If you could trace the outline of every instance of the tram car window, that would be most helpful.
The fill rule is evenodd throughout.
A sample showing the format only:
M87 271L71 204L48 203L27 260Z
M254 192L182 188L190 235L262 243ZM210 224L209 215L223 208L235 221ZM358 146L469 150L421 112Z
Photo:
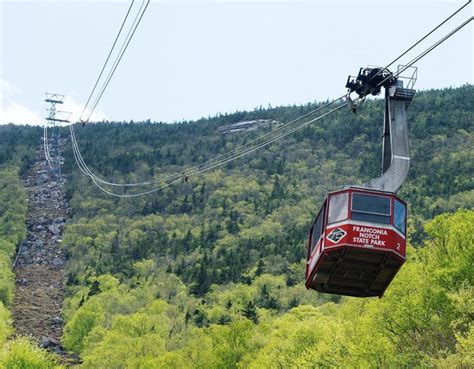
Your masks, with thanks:
M390 198L386 197L356 193L353 193L352 198L352 219L376 223L386 224L390 224Z
M324 211L325 207L323 206L316 219L313 227L312 236L312 249L314 249L320 238L323 230L322 225L323 227L323 223Z
M344 220L348 218L348 193L343 193L339 194L333 195L330 198L330 202L328 214L328 223L331 224Z
M394 225L398 230L404 234L406 233L406 206L402 203L396 199L394 201Z

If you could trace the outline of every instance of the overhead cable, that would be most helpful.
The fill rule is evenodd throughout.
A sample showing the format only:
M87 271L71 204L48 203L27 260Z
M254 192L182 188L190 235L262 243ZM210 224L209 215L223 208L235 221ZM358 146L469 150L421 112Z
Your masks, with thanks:
M191 168L188 168L180 173L162 177L159 179L148 182L151 184L156 183L175 178L182 178L198 170L204 169L208 166L216 164L211 162L214 160L212 159L205 163L195 166ZM71 133L73 146L75 146L77 154L79 161L78 165L80 164L86 174L90 175L92 177L98 182L105 184L110 185L110 182L104 181L99 178L90 172L81 155L75 137L75 133L72 126L71 128ZM321 110L322 108L330 105L336 101L341 100L340 98L324 105L316 110ZM221 161L226 160L226 161L240 155L242 153L238 153L228 158L222 158ZM305 117L310 114L306 114L302 117L300 117L290 122L292 123ZM242 149L245 145L241 145L236 149ZM276 132L277 130L270 132L270 134ZM226 154L220 154L221 157ZM122 187L126 187L127 186L119 185ZM263 145L261 143L256 146ZM251 148L246 150L253 150ZM276 137L282 137L280 135ZM205 166L202 164L208 164ZM140 183L141 186L144 183ZM262 137L267 135L263 135ZM265 144L265 142L262 143Z
M89 113L86 121L89 121L91 116L95 110L104 93L110 82L119 64L135 33L136 29L137 29L150 2L150 0L146 0L146 5L143 7L145 0L143 0L138 13L137 14L132 25L132 27L127 35L126 43L123 44L115 63L108 75L105 83L100 92Z
M244 148L287 127L293 123L299 121L312 114L342 99L338 98L298 118L287 123L275 130L258 137L248 143L193 167L184 170L178 173L166 176L161 178L143 182L133 183L122 183L122 184L106 181L93 174L83 159L75 137L75 133L72 125L70 126L74 157L79 168L83 173L90 177L96 186L104 192L110 195L118 197L127 198L140 196L152 193L158 191L178 182L182 181L183 177L193 176L220 166L224 165L245 155L247 155L280 139L342 108L345 104L339 106L313 119L303 123L298 126L246 149ZM397 77L405 70L421 59L469 23L474 18L471 17L448 34L413 59L390 78L394 76ZM117 194L102 187L101 185L128 187L148 185L165 182L170 181L150 190L132 194ZM387 67L399 59L432 33L471 2L469 1L415 44L390 63ZM388 79L384 79L378 85L382 84ZM244 150L241 152L235 152L240 150Z
M85 111L88 106L91 99L101 78L104 71L112 54L116 44L119 38L123 28L126 22L132 8L135 0L132 0L132 1L125 16L120 28L118 32L111 48L105 62L93 87L93 88L81 113L79 119L81 121Z
M373 76L372 76L370 80L371 80L377 77L381 73L385 70L386 70L397 61L400 59L413 49L442 26L462 10L468 5L471 3L471 0L468 0L464 5L459 8L453 13L432 29L426 34L416 42L407 49L401 54L394 59L383 68L382 68Z
M407 69L428 54L437 47L443 43L452 36L472 21L474 18L472 16L461 24L439 40L431 46L419 54L406 65L405 65L398 71L394 74L387 77L378 84L379 87L381 85L390 78L397 77Z
M49 150L49 146L47 128L47 124L45 121L43 132L43 146L44 150L45 158L50 169L52 170L53 168L51 162L52 161L51 158Z
M303 123L289 131L267 141L255 147L251 148L228 159L214 164L205 168L196 170L187 174L188 177L196 175L226 164L243 156L251 153L272 143L309 125L337 111L346 106L346 104L344 103L326 113L311 120ZM150 194L158 191L182 181L182 178L179 178L155 188L138 193L130 194L118 194L110 191L104 188L92 178L91 179L100 190L109 195L122 198L131 198ZM77 152L74 147L74 154L77 161Z
M413 49L433 33L457 14L468 5L472 2L469 0L462 6L453 13L434 28L424 36L411 46L396 58L386 65L383 69L387 69L389 67Z
M98 177L89 170L88 169L89 175L93 176L98 182L111 186L124 187L144 186L160 182L164 180L186 176L187 173L212 164L220 160L225 160L227 156L229 156L269 136L274 134L315 113L318 112L344 98L347 95L345 94L340 97L329 102L295 119L280 126L274 130L266 133L244 144L226 152L218 155L217 156L197 165L183 170L179 172L156 179L134 183L117 183L104 180ZM72 127L72 143L77 145L79 158L81 159L83 165L87 167L80 153L75 135L74 127Z
M440 40L413 59L412 60L407 66L403 66L395 75L396 78L398 76L412 65L428 54L433 50L459 31L468 24L474 19L474 17L471 16L471 17L454 29Z

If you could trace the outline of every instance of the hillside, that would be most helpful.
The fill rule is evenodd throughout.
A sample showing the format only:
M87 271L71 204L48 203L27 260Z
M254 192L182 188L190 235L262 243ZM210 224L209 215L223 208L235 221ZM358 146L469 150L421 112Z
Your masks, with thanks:
M409 259L382 300L342 298L305 290L303 283L307 230L326 193L348 184L359 184L379 174L383 103L379 100L367 102L356 116L345 109L250 156L147 196L131 199L117 199L103 194L77 169L70 147L65 151L66 197L72 209L72 222L66 226L63 242L68 260L66 266L66 299L61 313L66 323L62 342L66 348L82 356L84 368L124 367L182 368L365 367L467 367L474 365L472 328L474 235L474 188L473 85L454 89L427 91L417 94L409 109L412 156L411 174L399 193L409 204ZM138 181L176 172L243 144L271 128L222 134L217 128L240 122L266 119L285 123L315 108L313 104L225 114L197 121L172 124L145 122L106 122L77 128L77 139L87 164L105 178L120 181ZM40 144L41 130L29 127L0 126L0 164L21 190L18 179L34 161L35 148ZM19 224L18 242L24 234L25 215L14 221Z

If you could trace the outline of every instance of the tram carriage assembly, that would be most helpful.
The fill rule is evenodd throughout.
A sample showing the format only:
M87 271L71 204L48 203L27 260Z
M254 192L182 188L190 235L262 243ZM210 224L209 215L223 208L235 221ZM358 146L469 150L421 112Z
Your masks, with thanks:
M407 208L405 202L396 196L396 192L404 181L408 173L410 159L409 154L408 127L406 111L415 94L415 90L403 87L403 82L386 69L380 68L361 69L357 77L349 77L347 84L350 93L356 92L361 100L370 94L377 95L383 86L385 90L385 111L383 137L382 176L360 187L351 186L339 191L329 193L314 222L309 233L305 284L308 289L314 289L320 292L360 297L381 296L405 261ZM412 87L414 82L411 78L407 87ZM349 100L351 108L355 113L353 102Z

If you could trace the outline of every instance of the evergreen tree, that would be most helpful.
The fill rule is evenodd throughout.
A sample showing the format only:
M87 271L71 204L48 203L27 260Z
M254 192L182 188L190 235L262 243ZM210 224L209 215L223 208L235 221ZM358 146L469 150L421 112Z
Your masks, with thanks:
M252 300L248 301L242 311L243 316L252 321L253 323L258 324L259 318L258 320L258 315L255 304L254 304Z

